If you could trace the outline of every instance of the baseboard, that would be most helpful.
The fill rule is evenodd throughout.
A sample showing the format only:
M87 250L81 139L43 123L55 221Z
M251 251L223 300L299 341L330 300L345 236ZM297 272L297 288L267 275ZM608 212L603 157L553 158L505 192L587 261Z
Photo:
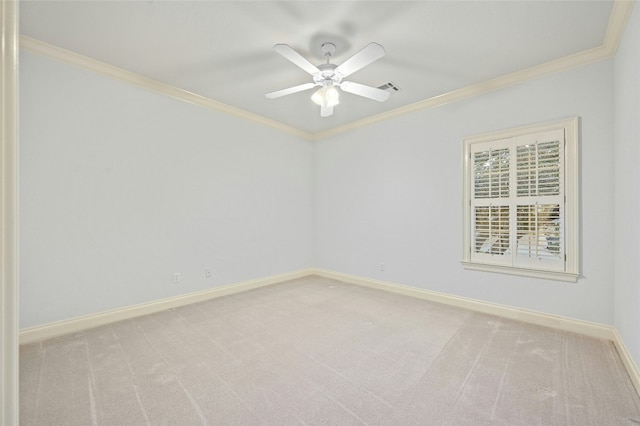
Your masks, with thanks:
M637 366L627 349L621 336L615 327L602 324L584 321L506 306L417 288L409 286L321 269L314 269L313 274L327 278L395 293L480 312L530 323L585 335L611 341L615 346L620 356L624 366L638 395L640 395L640 373Z
M614 335L613 342L635 388L638 394L640 395L640 373L637 366L628 350L625 345L623 340L617 329L614 329L613 333Z
M30 343L84 330L119 321L241 292L311 275L319 276L353 284L377 289L498 316L612 341L616 348L636 390L640 396L640 372L617 330L611 326L532 311L461 297L389 282L322 269L309 268L301 270L233 284L155 301L56 322L21 330L19 334L20 344Z
M158 312L173 308L246 291L290 280L312 275L313 270L309 269L300 270L232 284L145 303L97 313L24 329L19 331L19 343L24 344L39 341L104 325L118 321Z
M315 269L314 274L324 277L404 295L471 310L539 325L587 335L587 336L614 341L614 328L610 326L592 322L584 321L506 306L458 296L451 295L390 282L383 281L321 269Z

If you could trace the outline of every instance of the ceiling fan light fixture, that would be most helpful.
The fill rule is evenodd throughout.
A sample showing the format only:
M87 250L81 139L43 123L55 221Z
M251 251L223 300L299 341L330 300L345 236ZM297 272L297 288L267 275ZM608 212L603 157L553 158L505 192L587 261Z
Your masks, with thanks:
M311 100L316 104L320 106L328 107L332 107L339 104L339 93L337 89L332 85L325 85L318 90L311 96Z

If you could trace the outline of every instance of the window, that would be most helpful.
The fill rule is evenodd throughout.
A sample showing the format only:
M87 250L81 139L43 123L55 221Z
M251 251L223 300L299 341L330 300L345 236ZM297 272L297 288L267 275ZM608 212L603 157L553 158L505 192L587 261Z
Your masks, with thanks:
M463 264L465 268L576 282L579 274L578 232L578 118L531 126L464 139L464 223Z

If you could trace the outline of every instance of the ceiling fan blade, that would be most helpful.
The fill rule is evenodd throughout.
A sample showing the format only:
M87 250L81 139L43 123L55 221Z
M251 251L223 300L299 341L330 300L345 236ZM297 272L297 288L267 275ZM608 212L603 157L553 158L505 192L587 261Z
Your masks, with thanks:
M319 72L319 69L311 63L287 44L277 44L272 48L281 55L292 62L299 67L310 74L314 74Z
M340 85L340 87L343 91L365 97L380 102L386 101L389 97L390 93L384 90L377 88L353 82L343 81Z
M326 106L321 106L321 117L327 117L332 115L333 113L333 106L329 106L325 107Z
M283 89L268 93L265 96L270 99L273 99L302 91L307 90L316 86L316 83L306 83L300 85L284 89Z
M367 65L379 59L385 55L384 47L374 42L369 44L352 56L334 70L339 73L342 77L346 77Z

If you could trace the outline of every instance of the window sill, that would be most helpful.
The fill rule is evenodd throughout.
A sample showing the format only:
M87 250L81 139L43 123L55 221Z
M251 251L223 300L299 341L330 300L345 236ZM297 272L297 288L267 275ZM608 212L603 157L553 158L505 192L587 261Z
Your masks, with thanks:
M478 263L474 262L462 261L461 263L465 269L514 275L537 278L547 279L568 282L576 282L581 274L561 271L553 271L534 269L488 264Z

